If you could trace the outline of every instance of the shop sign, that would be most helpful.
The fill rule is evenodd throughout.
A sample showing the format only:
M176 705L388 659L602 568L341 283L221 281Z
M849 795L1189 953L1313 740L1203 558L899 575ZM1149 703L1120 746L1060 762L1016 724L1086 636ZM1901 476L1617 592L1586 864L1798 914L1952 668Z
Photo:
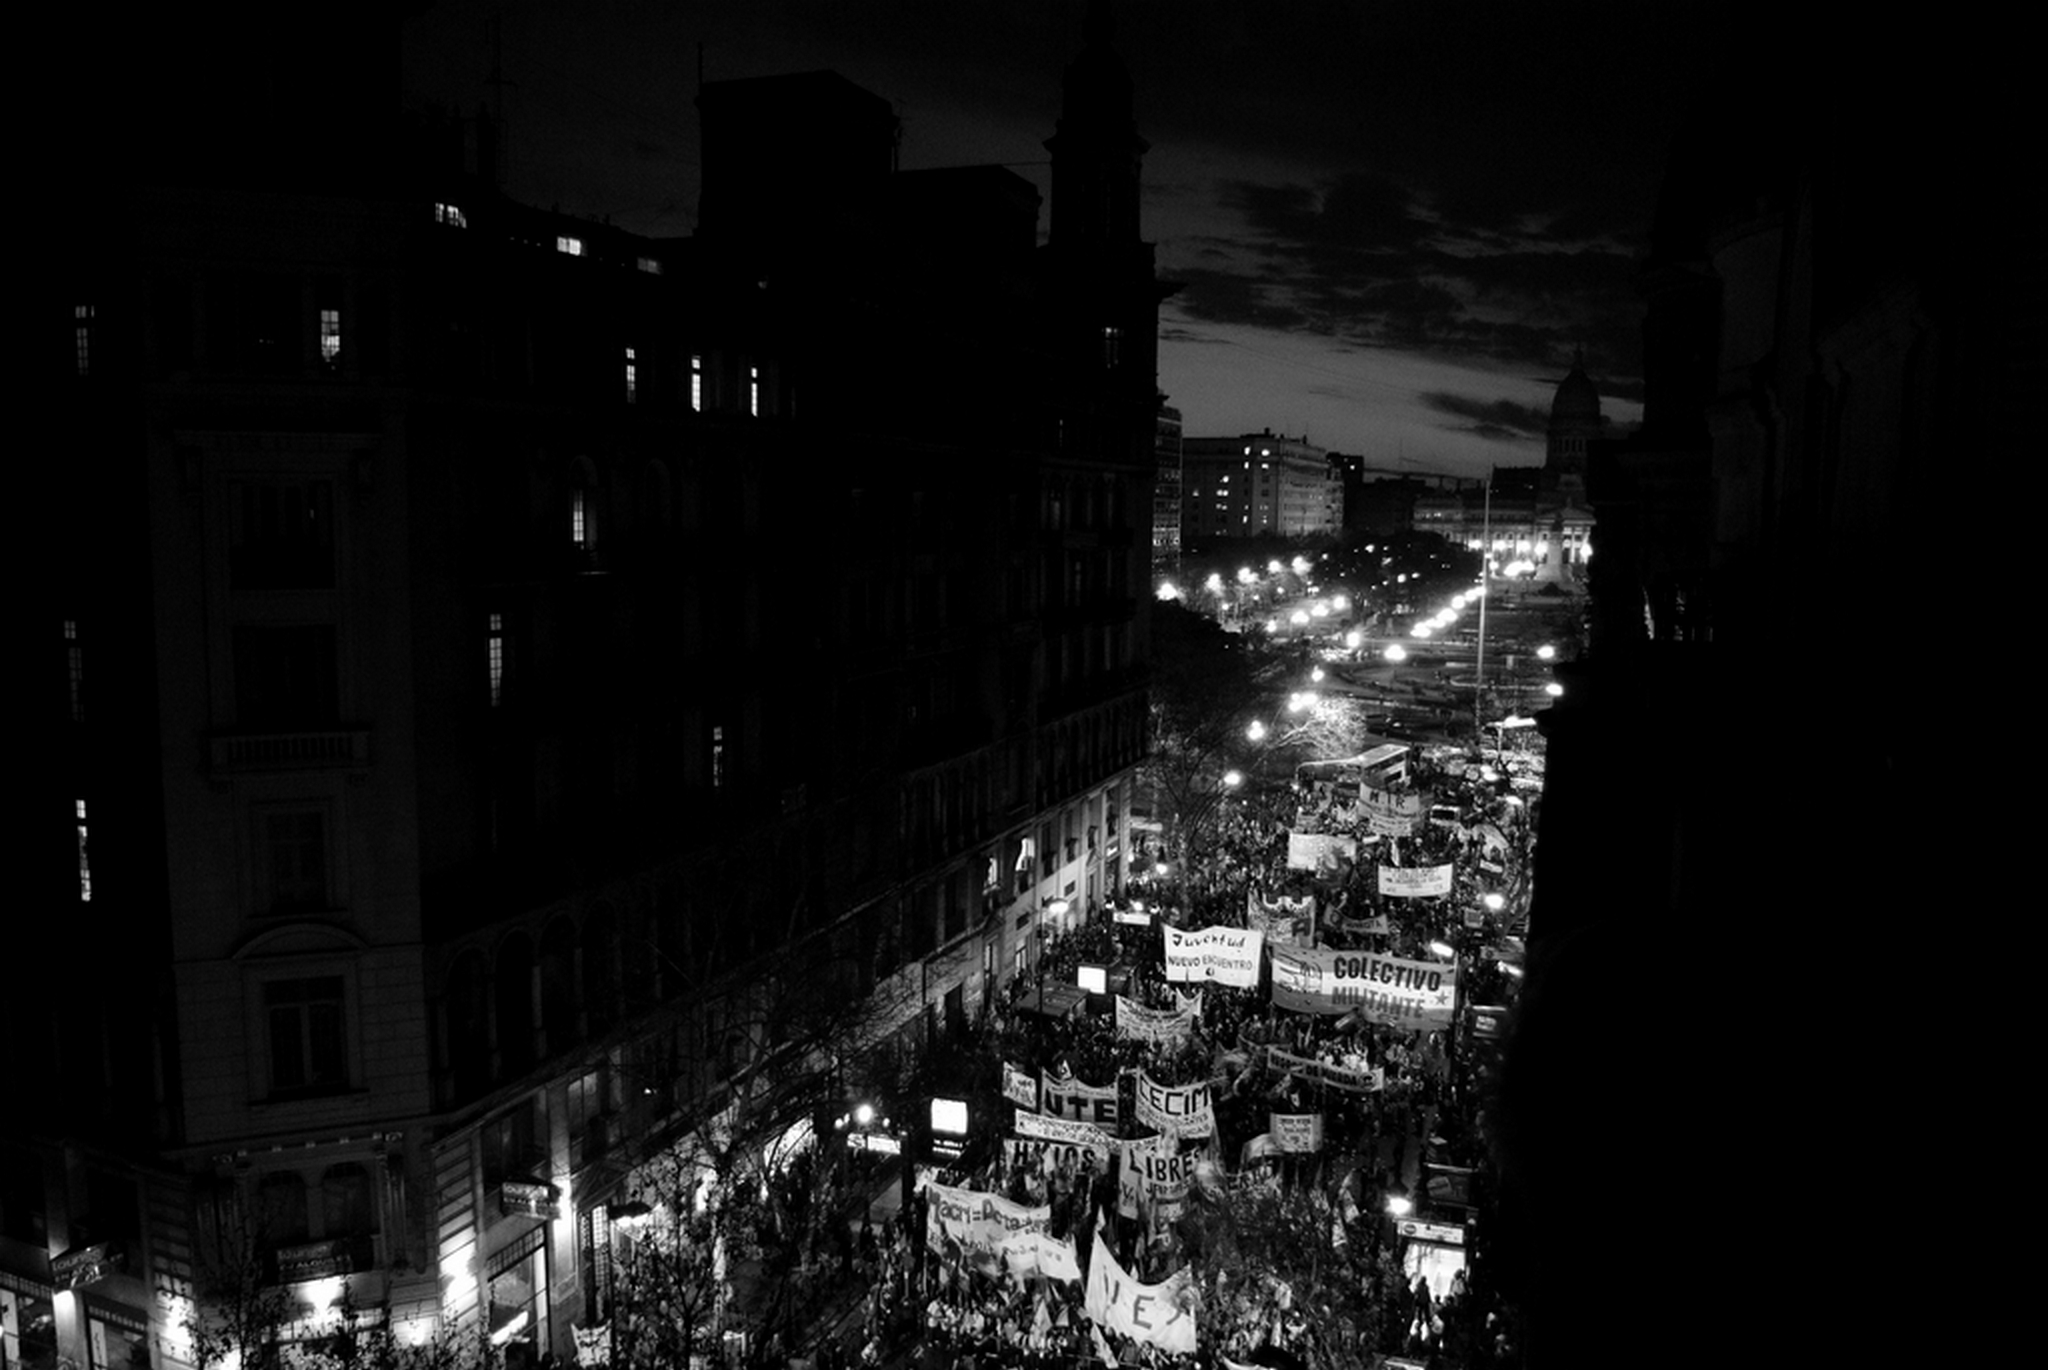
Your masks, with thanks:
M1464 1245L1464 1228L1460 1225L1436 1223L1414 1219L1402 1219L1396 1227L1401 1237L1449 1245Z
M523 1216L544 1219L553 1217L559 1193L554 1185L544 1183L507 1180L501 1184L500 1213L509 1216Z
M886 1133L851 1132L846 1135L849 1150L866 1151L882 1154L895 1155L901 1154L901 1141L896 1137Z
M60 1288L75 1289L97 1282L121 1270L125 1262L125 1251L117 1244L98 1243L73 1249L54 1257L51 1262L53 1283Z
M309 1280L349 1273L349 1263L344 1242L328 1240L279 1248L277 1255L279 1278L288 1283Z
M1113 912L1113 920L1118 923L1140 926L1149 926L1152 920L1152 915L1148 910L1125 909L1118 909Z

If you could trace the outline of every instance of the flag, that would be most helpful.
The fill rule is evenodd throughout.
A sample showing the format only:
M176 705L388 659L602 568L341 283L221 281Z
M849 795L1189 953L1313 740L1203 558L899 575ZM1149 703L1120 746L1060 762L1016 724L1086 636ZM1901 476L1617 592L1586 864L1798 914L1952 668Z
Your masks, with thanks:
M1099 1328L1091 1325L1089 1330L1093 1347L1097 1355L1104 1364L1112 1367L1116 1366L1117 1362Z

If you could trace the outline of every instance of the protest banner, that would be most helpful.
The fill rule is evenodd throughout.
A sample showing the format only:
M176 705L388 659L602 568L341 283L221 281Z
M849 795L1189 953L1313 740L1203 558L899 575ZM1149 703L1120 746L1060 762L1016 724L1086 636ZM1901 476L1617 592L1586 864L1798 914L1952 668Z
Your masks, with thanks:
M1163 1134L1176 1137L1206 1137L1214 1131L1213 1099L1210 1085L1206 1082L1180 1086L1166 1086L1154 1081L1141 1068L1134 1076L1134 1093L1137 1121Z
M1398 1027L1440 1029L1450 1026L1456 996L1456 968L1453 964L1414 961L1359 951L1272 949L1272 1004L1292 1011L1331 1015L1357 1010L1366 1020Z
M1004 1098L1024 1108L1036 1111L1039 1107L1039 1087L1037 1078L1023 1069L1005 1061L1002 1065L1002 1091Z
M1362 785L1360 803L1365 812L1369 829L1376 834L1392 836L1408 836L1414 832L1426 807L1427 795L1417 792L1398 792Z
M1052 1279L1078 1282L1081 1278L1076 1249L1070 1241L1053 1237L1043 1232L1027 1230L1011 1234L1002 1242L1001 1255L1009 1272L1020 1277L1038 1275Z
M1257 932L1269 943L1314 946L1314 923L1316 902L1313 896L1262 898L1256 890L1247 890L1246 929Z
M1324 927L1352 935L1389 935L1392 930L1391 920L1385 915L1376 915L1367 919L1340 914L1333 911L1325 914L1322 922Z
M1152 1009L1118 994L1115 998L1115 1034L1118 1038L1143 1041L1172 1047L1186 1041L1191 1030L1195 1014L1189 1004L1168 1010Z
M1165 936L1165 978L1176 983L1201 983L1206 980L1238 989L1250 989L1260 982L1260 952L1266 951L1266 934L1247 928L1226 928L1214 926L1195 932L1183 932L1178 928L1160 928Z
M1094 1238L1084 1298L1084 1312L1099 1326L1174 1353L1192 1355L1197 1347L1193 1304L1195 1295L1181 1275L1157 1285L1139 1283L1117 1263L1098 1230Z
M1376 1092L1384 1087L1384 1071L1382 1067L1360 1070L1293 1054L1276 1047L1265 1048L1268 1067L1276 1072L1290 1073L1301 1079L1313 1081L1329 1087L1356 1093Z
M1015 1131L1024 1138L1075 1147L1106 1165L1113 1146L1109 1135L1100 1128L1088 1123L1051 1118L1036 1114L1019 1113L1015 1119Z
M1392 897L1427 897L1449 895L1452 889L1454 868L1452 864L1404 868L1381 863L1378 867L1378 890L1381 895Z
M1341 861L1356 860L1357 842L1352 836L1305 833L1290 831L1288 839L1287 868L1310 871L1335 869Z
M1016 1204L1001 1196L934 1183L926 1185L928 1208L926 1237L928 1248L989 1274L1000 1274L1004 1268L1003 1248L1008 1238L1024 1232L1048 1232L1051 1212L1049 1205L1028 1206Z
M1317 1152L1322 1146L1322 1114L1291 1114L1271 1113L1268 1134L1272 1139L1276 1149L1281 1152Z
M1043 1075L1041 1095L1044 1116L1088 1123L1112 1129L1118 1120L1116 1084L1099 1086L1086 1084L1071 1076L1057 1077L1048 1072Z

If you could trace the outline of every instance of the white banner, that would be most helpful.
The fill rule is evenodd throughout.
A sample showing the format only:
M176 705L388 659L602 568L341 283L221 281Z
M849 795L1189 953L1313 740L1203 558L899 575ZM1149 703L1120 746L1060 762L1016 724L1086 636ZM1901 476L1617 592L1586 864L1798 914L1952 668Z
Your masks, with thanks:
M1414 832L1424 811L1425 795L1415 792L1398 792L1361 786L1361 801L1371 831L1382 835L1407 836Z
M1302 833L1290 831L1288 841L1287 868L1310 871L1334 870L1342 860L1355 860L1357 852L1357 841L1350 836Z
M1450 864L1421 867L1395 867L1383 863L1378 866L1378 890L1381 895L1393 897L1427 897L1448 895L1452 892L1454 867Z
M932 1183L925 1186L928 1200L927 1242L930 1249L968 1263L990 1274L999 1274L1004 1267L1004 1246L1010 1238L1024 1232L1045 1233L1049 1226L1051 1209L1046 1205L1026 1207L994 1194Z
M1102 1129L1088 1123L1049 1118L1034 1114L1019 1113L1015 1119L1015 1131L1023 1137L1079 1147L1106 1162L1112 1147L1111 1138Z
M1118 1121L1117 1088L1114 1084L1102 1086L1088 1085L1071 1076L1057 1077L1048 1072L1043 1075L1041 1099L1045 1116L1113 1128Z
M1337 1014L1357 1010L1369 1021L1407 1028L1443 1029L1451 1023L1456 993L1456 966L1440 962L1420 962L1359 951L1274 949L1272 953L1272 1003L1279 1008L1318 1014Z
M1169 926L1163 927L1166 975L1168 982L1212 982L1238 988L1252 988L1257 985L1264 939L1262 932L1218 925L1188 933Z
M1323 1137L1323 1120L1321 1114L1289 1114L1271 1113L1269 1117L1269 1134L1279 1152L1315 1152L1321 1149Z
M1036 1111L1039 1107L1038 1080L1030 1073L1006 1061L1002 1065L1002 1091L1005 1098L1021 1107Z
M1053 1279L1078 1282L1081 1278L1076 1249L1071 1242L1037 1231L1022 1231L1009 1236L1002 1244L1002 1256L1009 1271L1018 1276L1040 1275Z
M1182 1001L1179 1007L1169 1010L1152 1009L1118 994L1115 998L1115 1034L1118 1038L1139 1040L1171 1047L1186 1041L1192 1027L1199 1001Z
M1084 1311L1098 1325L1177 1354L1192 1355L1196 1349L1194 1292L1181 1275L1157 1285L1140 1284L1117 1263L1098 1231L1095 1235L1085 1290Z
M1141 1069L1134 1076L1134 1094L1137 1118L1140 1123L1166 1135L1178 1137L1207 1137L1214 1131L1213 1103L1210 1085L1206 1082L1181 1086L1166 1086L1154 1081Z

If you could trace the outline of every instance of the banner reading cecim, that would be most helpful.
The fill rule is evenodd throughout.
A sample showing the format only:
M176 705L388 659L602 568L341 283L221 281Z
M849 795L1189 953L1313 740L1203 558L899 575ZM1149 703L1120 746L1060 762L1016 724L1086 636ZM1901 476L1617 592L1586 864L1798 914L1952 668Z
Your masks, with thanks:
M1357 951L1284 949L1272 949L1272 1001L1275 1007L1318 1014L1339 1014L1358 1009L1367 1020L1407 1028L1440 1029L1450 1026L1455 1005L1456 969L1452 964L1414 961Z

